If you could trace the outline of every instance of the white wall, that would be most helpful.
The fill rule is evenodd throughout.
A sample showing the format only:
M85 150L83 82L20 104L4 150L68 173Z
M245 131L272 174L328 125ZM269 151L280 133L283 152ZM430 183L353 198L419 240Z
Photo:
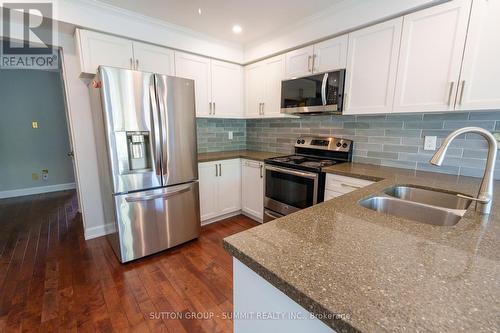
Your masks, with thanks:
M313 17L307 18L291 27L286 27L282 30L261 40L246 45L244 51L244 63L252 62L314 41L349 31L376 22L392 17L417 8L443 2L443 0L344 0L339 2L333 7L318 14Z

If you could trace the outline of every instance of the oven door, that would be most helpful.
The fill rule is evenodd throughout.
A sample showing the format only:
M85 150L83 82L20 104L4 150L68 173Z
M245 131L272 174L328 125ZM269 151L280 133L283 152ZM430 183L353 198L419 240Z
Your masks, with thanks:
M309 207L317 203L318 191L318 173L307 172L265 164L265 190L264 207L272 211L285 215L292 213L301 209Z

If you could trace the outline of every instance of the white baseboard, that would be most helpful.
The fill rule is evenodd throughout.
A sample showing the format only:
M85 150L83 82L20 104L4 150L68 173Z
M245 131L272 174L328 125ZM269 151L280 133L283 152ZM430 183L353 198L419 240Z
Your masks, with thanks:
M210 224L225 219L239 215L242 213L241 210L238 210L236 211L222 215L209 219L202 221L201 224L202 226Z
M99 237L115 232L115 224L113 223L109 223L104 225L94 227L86 228L84 232L85 236L85 240L88 240Z
M28 188L4 191L0 191L0 199L16 197L46 193L66 190L75 189L77 184L73 183L63 183L65 184L60 184L44 186Z

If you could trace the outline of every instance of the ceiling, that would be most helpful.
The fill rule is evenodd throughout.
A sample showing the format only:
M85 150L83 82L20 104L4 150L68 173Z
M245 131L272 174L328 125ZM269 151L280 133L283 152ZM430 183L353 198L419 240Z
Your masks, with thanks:
M100 2L185 27L198 32L203 33L222 40L244 44L263 38L272 33L296 22L330 7L340 0L212 0L96 0ZM239 34L232 33L232 27L237 24L244 30ZM201 7L201 15L197 12Z

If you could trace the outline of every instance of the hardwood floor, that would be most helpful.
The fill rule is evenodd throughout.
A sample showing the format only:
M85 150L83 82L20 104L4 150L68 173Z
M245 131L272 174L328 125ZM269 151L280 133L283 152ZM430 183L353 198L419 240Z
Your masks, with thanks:
M0 200L0 331L7 332L33 331L40 332L71 331L92 332L96 331L105 332L232 332L232 321L223 315L232 311L232 259L223 249L221 241L224 237L253 227L258 224L242 215L206 226L199 239L147 258L123 265L118 262L111 248L104 237L88 241L84 240L81 216L76 211L76 195L74 190L47 194ZM204 317L192 319L193 315Z

